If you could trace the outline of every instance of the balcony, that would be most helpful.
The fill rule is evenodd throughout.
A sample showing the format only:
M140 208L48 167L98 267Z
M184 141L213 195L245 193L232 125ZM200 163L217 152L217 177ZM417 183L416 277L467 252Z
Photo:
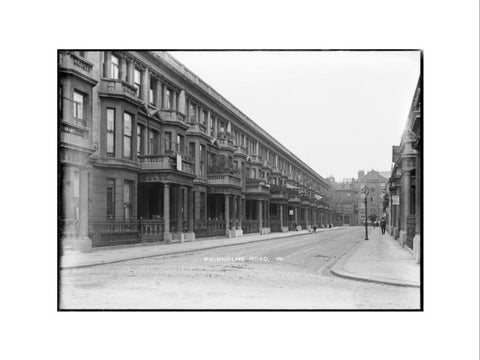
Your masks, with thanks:
M93 64L89 62L83 58L71 52L59 52L59 69L62 71L74 74L85 80L93 85L94 85L98 82L93 77Z
M288 200L288 195L286 191L286 188L280 185L271 185L270 188L271 199L286 200Z
M232 186L236 187L241 188L241 186L240 177L237 176L232 174L224 173L223 174L217 173L218 174L213 173L213 174L209 173L207 176L208 181L209 185L218 186Z
M90 130L86 125L86 121L73 119L69 121L62 120L60 123L60 141L66 145L68 145L84 149L92 150L92 145L89 134Z
M189 132L197 133L201 133L206 134L206 125L201 123L191 122L189 124Z
M194 174L192 165L182 161L177 165L177 159L173 159L167 155L140 155L136 158L138 158L139 165L141 170L147 171L170 170L175 170L190 174ZM182 159L180 156L180 160Z
M243 146L237 146L239 145L235 146L235 155L240 155L247 156L246 152L246 148Z
M260 165L263 165L263 163L261 155L250 155L250 162L252 163L256 163Z
M220 147L222 148L226 148L232 151L235 151L235 148L233 139L230 134L226 133L219 133L218 136L217 142Z
M270 185L265 183L264 180L247 178L246 181L246 193L249 194L270 196Z
M160 110L161 119L167 122L171 122L183 125L188 130L188 126L185 122L185 116L181 113L176 110L164 109Z
M101 84L99 92L99 96L106 95L114 97L124 98L137 104L141 103L141 99L137 95L137 91L135 87L131 85L124 81L116 79L107 79L103 78L105 79L101 79Z

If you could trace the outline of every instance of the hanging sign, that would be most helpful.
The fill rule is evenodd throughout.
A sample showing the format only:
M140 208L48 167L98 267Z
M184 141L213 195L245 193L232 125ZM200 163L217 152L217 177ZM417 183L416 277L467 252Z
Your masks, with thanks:
M399 196L400 195L392 195L392 205L400 205Z

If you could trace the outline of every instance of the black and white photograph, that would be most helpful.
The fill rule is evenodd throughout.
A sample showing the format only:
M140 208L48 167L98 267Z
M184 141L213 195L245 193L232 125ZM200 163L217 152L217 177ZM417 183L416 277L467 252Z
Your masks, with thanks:
M2 191L1 279L2 303L2 359L257 359L477 360L479 356L480 252L479 202L480 126L480 2L468 0L374 0L222 1L218 0L37 2L5 2L2 21Z
M58 50L59 199L60 309L270 309L323 310L327 309L422 310L422 178L423 110L422 50L248 51Z

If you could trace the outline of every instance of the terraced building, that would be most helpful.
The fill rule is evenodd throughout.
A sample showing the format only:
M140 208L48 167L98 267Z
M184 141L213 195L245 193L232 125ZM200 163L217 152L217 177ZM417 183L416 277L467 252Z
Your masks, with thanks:
M91 247L157 241L192 241L196 238L219 236L235 237L248 233L283 232L332 222L332 207L329 196L330 186L328 182L192 72L168 53L157 51L59 51L58 65L59 187L59 229L62 248L89 251Z

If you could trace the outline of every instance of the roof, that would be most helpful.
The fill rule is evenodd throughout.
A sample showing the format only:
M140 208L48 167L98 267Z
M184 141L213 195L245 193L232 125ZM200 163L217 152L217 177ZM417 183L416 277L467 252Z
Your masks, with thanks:
M362 177L357 180L360 182L365 182L369 180L376 180L386 182L388 181L389 175L387 177L384 175L389 174L391 173L389 172L379 172L373 169L366 173L363 177Z

